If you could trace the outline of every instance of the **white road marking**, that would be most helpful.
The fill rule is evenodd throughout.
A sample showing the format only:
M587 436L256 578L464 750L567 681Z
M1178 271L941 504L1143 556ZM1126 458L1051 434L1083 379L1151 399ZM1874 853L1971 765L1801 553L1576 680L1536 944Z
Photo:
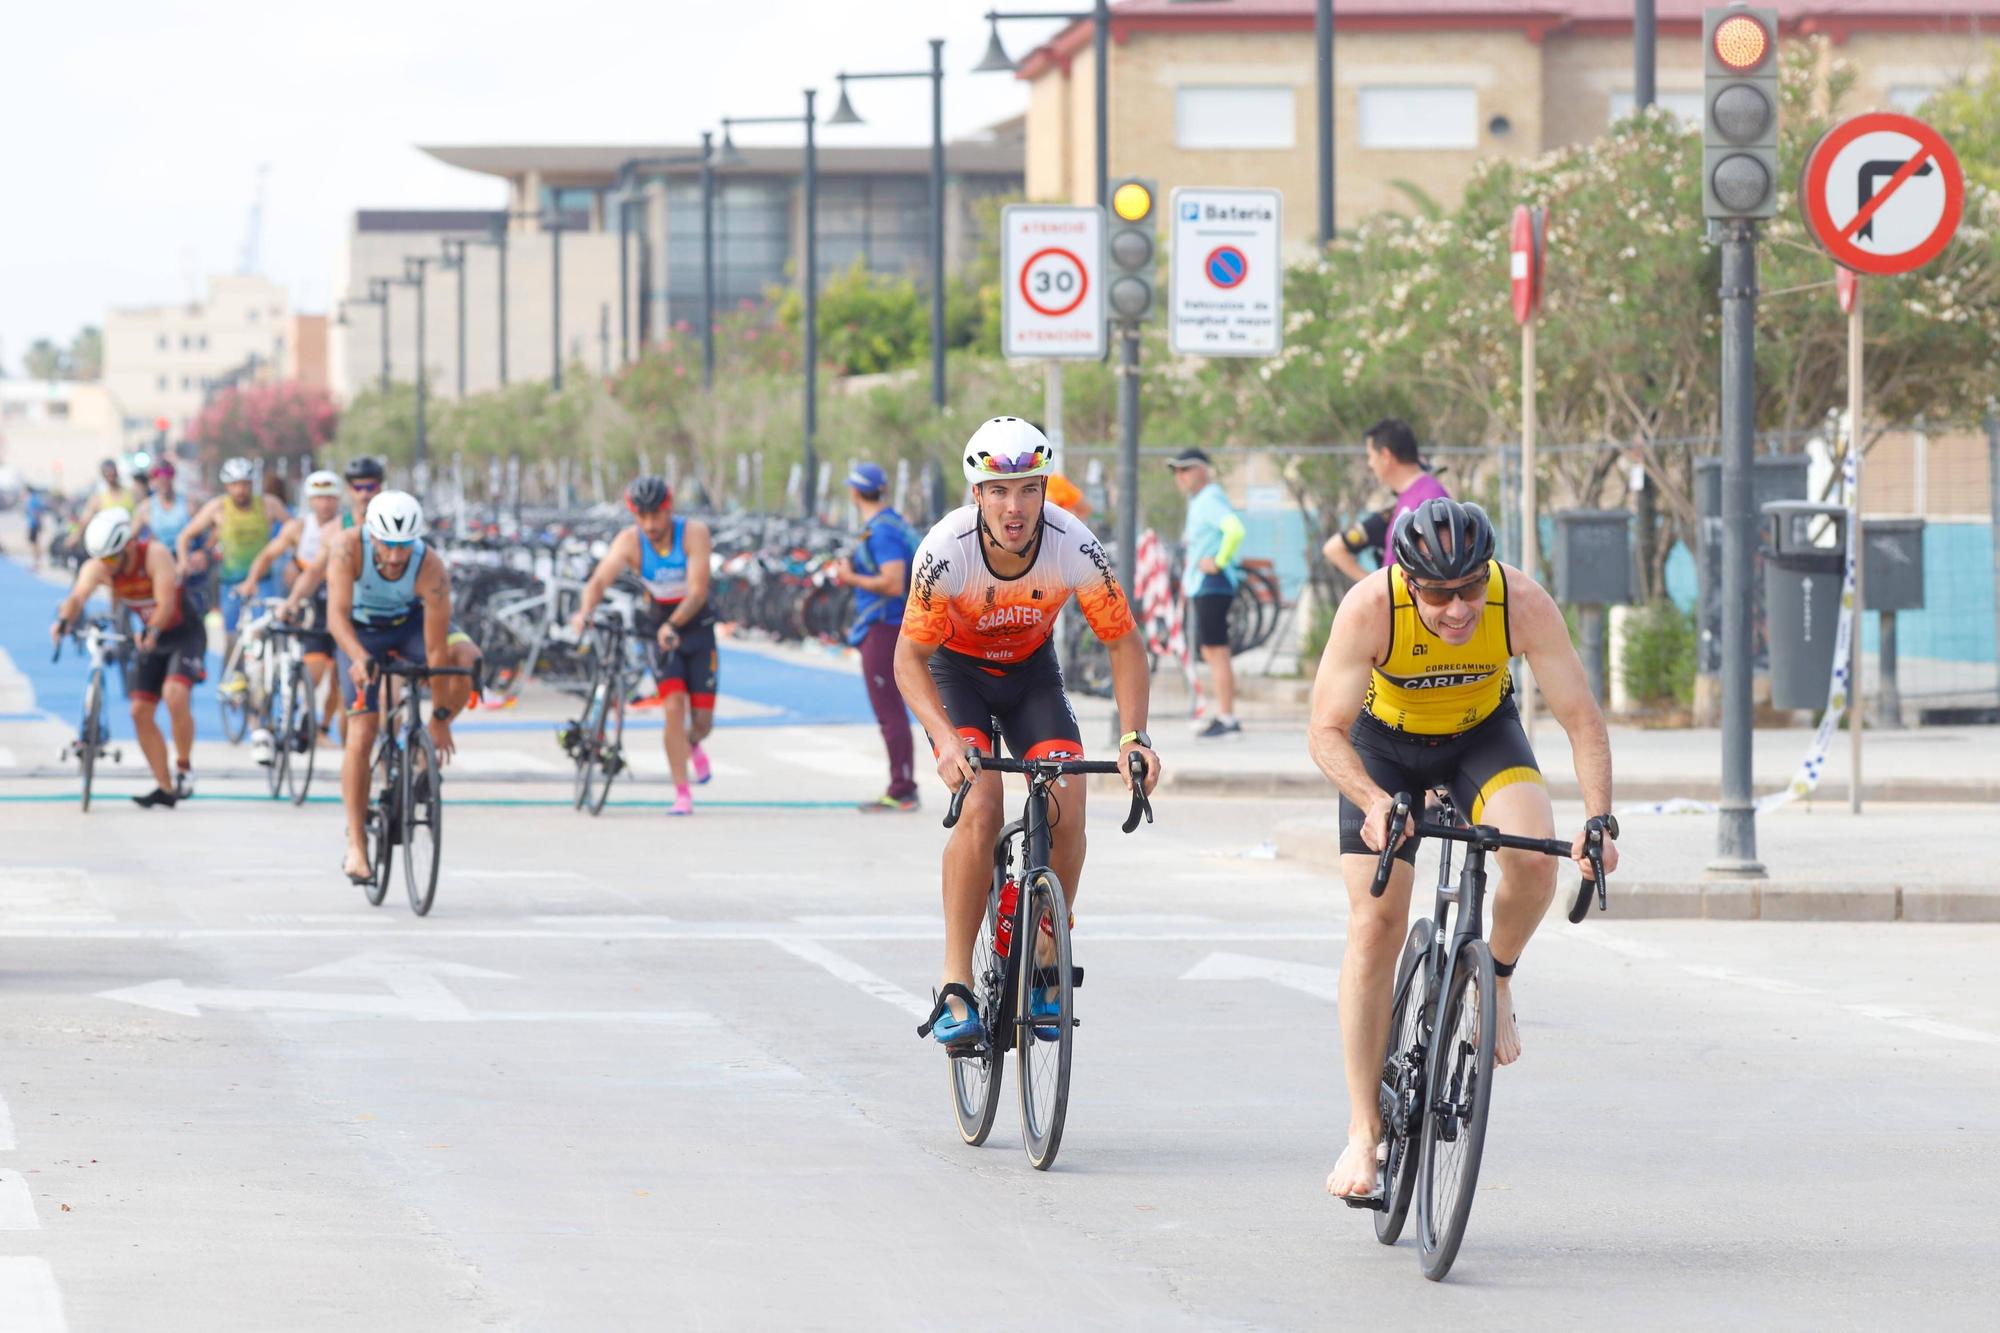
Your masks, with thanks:
M735 942L814 938L825 942L932 941L941 935L941 926L933 919L920 929L878 927L809 931L791 922L678 922L658 928L603 931L541 927L455 927L415 924L405 916L355 914L325 927L262 925L240 927L71 925L11 925L0 921L0 940L86 940L178 943L209 940L299 940L379 937L385 933L406 933L411 942L447 940L497 940L543 942L612 941ZM1258 927L1168 930L1120 927L1112 917L1091 917L1078 931L1094 943L1324 943L1344 940L1345 931L1323 928Z
M445 879L514 880L565 880L580 881L587 878L583 873L563 870L448 869L442 873Z
M1981 1044L2000 1044L2000 1035L1919 1016L1893 1006L1869 1004L1851 1004L1844 1006L1849 1012L1926 1035Z
M10 1111L4 1099L0 1097L0 1151L11 1151L18 1147Z
M572 914L535 915L528 918L533 924L548 926L571 925L589 927L637 926L642 927L663 927L673 923L675 918L660 914L629 914L581 912Z
M24 924L43 923L110 923L118 919L103 906L90 874L74 867L10 866L0 869L0 919Z
M1333 967L1226 952L1216 952L1208 954L1179 978L1184 981L1231 981L1254 980L1267 981L1328 1002L1336 1002L1338 990L1338 969Z
M0 1327L11 1333L66 1333L67 1329L60 1292L48 1261L38 1257L0 1257Z
M794 938L773 938L771 942L783 950L824 969L836 978L921 1020L929 1016L932 1006L885 979L812 939Z
M0 1169L0 1231L17 1231L38 1230L40 1226L27 1183L20 1172L9 1169Z
M840 777L863 777L879 775L882 765L881 756L847 749L811 748L772 750L770 757L783 765L806 769Z
M1680 964L1681 970L1697 976L1739 985L1773 994L1818 994L1818 988L1803 984L1744 974L1726 967L1698 964Z

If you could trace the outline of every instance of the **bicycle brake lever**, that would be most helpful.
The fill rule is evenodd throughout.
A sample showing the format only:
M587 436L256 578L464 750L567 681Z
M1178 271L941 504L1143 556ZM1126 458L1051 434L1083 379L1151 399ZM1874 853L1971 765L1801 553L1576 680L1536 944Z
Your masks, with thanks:
M1127 835L1135 830L1143 814L1144 823L1154 823L1154 815L1144 785L1144 779L1147 768L1144 758L1135 752L1127 756L1128 767L1133 780L1133 803L1121 828Z
M1370 889L1371 896L1380 898L1386 890L1396 853L1403 839L1402 830L1409 817L1412 805L1411 797L1405 793L1396 793L1385 831L1386 839Z

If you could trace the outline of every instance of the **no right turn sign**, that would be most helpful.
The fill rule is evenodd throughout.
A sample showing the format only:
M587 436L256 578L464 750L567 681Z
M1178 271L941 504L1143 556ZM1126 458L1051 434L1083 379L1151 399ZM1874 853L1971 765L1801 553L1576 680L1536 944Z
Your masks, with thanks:
M1961 219L1964 191L1962 171L1953 150L1935 129L1911 117L1888 112L1857 116L1829 130L1809 154L1801 183L1801 205L1810 231L1840 264L1864 274L1891 275L1911 271L1933 260L1950 241Z

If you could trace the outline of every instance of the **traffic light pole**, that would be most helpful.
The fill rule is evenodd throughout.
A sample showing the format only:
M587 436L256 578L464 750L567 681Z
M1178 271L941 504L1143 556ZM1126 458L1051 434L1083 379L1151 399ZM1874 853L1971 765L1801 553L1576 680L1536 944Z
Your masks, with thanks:
M1753 737L1752 674L1752 577L1755 536L1752 487L1755 390L1756 222L1738 217L1716 223L1722 242L1721 512L1723 518L1721 708L1722 773L1716 855L1707 868L1712 875L1760 878L1766 873L1757 856L1752 776Z
M1117 327L1119 350L1117 409L1119 433L1119 485L1120 497L1117 537L1119 545L1118 576L1136 620L1138 607L1133 599L1136 586L1136 547L1139 527L1140 331L1136 323L1120 323ZM1114 747L1125 729L1114 705L1112 742Z

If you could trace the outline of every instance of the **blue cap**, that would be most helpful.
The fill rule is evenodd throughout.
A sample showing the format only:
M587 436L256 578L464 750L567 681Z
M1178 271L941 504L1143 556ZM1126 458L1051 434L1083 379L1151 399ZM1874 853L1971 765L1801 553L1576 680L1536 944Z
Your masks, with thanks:
M853 467L846 480L849 487L870 494L879 494L887 489L887 478L883 469L875 463L863 462Z

